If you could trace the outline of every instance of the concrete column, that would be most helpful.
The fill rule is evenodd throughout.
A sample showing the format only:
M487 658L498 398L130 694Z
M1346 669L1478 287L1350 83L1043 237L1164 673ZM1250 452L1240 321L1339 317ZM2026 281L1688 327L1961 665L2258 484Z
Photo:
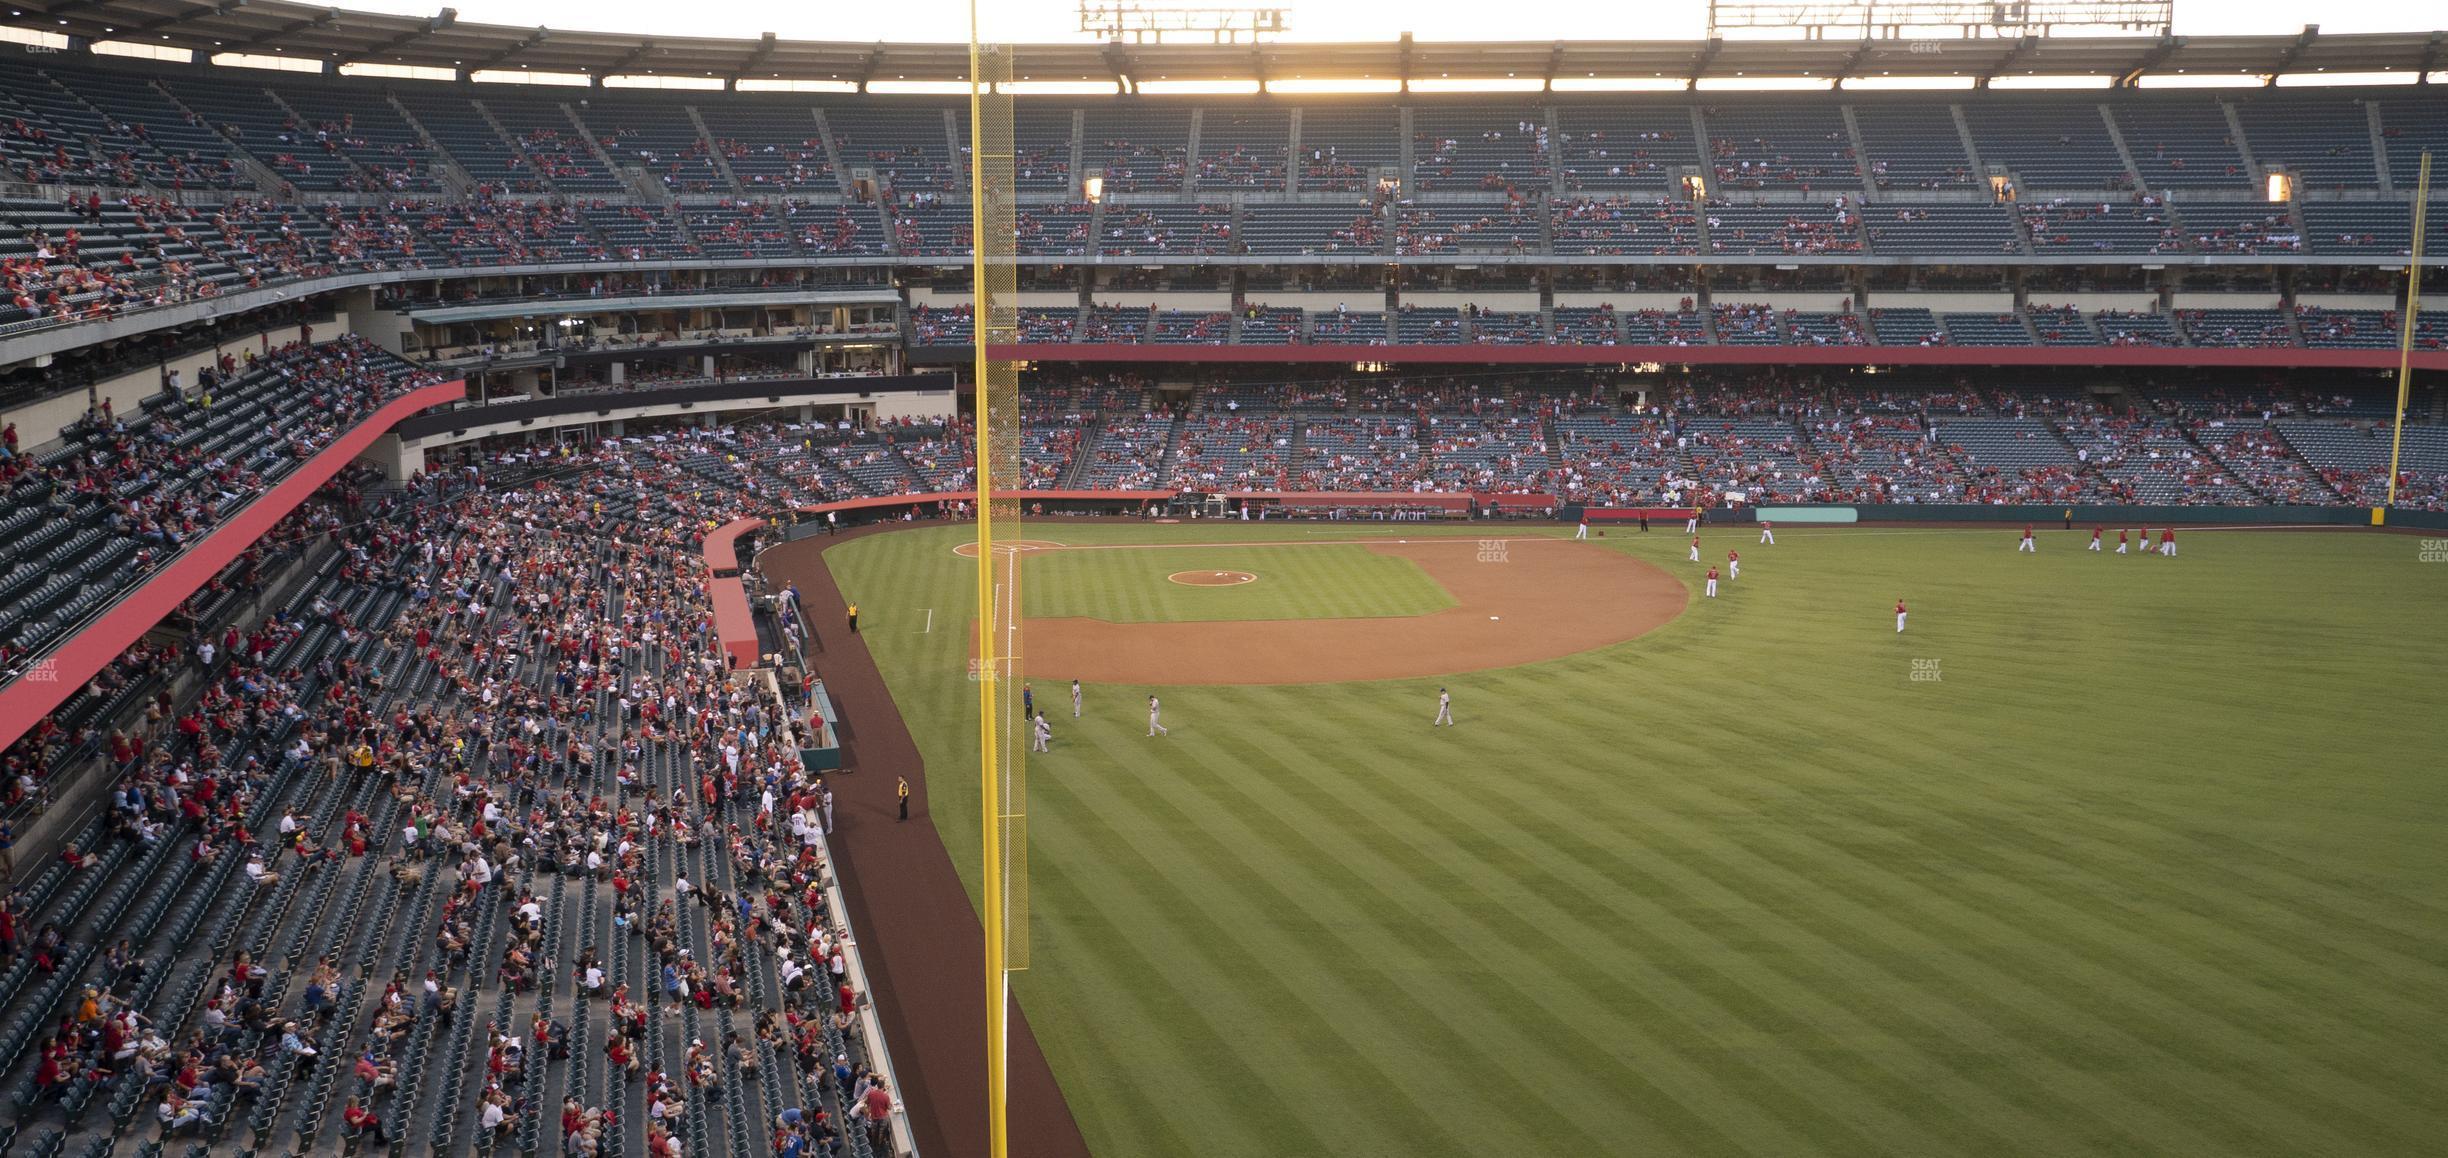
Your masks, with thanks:
M360 457L361 460L372 463L394 481L403 480L422 470L426 461L422 447L407 446L397 434L387 434L377 439Z
M411 329L410 323L396 311L377 307L375 291L369 287L349 291L344 295L340 307L346 332L364 339L391 353L400 354L404 352L403 336Z

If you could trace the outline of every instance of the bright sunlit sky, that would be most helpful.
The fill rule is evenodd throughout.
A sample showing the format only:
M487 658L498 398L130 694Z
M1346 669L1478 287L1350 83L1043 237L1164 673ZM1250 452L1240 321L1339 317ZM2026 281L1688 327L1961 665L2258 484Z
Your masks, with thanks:
M967 36L968 0L904 0L874 4L782 4L757 0L339 0L344 8L420 15L455 6L465 22L674 35L754 37L767 30L790 39L841 41L959 41ZM1421 40L1696 39L1703 35L1707 0L1649 0L1638 4L1583 0L1237 0L1251 7L1278 6L1290 9L1291 41L1387 41L1408 30ZM2313 6L2293 0L2177 0L2178 34L2295 34L2309 19L2328 33L2426 31L2448 25L2448 8L2433 0L2333 0ZM1077 0L979 0L985 35L990 40L1026 43L1077 42ZM1208 6L1214 0L1145 0L1176 7Z

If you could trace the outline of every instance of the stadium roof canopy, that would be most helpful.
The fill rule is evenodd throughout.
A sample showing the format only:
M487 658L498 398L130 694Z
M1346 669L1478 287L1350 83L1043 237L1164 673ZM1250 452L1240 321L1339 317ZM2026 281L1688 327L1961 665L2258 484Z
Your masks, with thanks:
M1843 78L1867 75L1935 77L2106 76L2127 80L2155 72L2273 77L2297 73L2431 72L2448 66L2448 32L2323 35L2309 27L2300 36L2048 37L1980 39L1441 42L1206 44L1041 44L1016 48L1014 76L1036 83L1250 82L1308 78L1552 81L1581 78L1699 80L1775 77ZM200 54L251 54L317 60L330 70L347 65L392 65L470 72L522 69L593 76L655 75L739 80L965 82L968 64L966 45L676 37L472 24L445 7L432 17L385 15L271 0L0 0L7 25L91 41L133 42Z

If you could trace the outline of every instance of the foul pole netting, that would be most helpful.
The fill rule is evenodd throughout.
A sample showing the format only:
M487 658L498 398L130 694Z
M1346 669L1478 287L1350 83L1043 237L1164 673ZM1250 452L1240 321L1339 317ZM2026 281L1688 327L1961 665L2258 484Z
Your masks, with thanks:
M1021 420L1016 363L995 354L1012 349L1017 340L1015 193L1010 49L979 42L974 0L971 7L970 184L972 208L976 530L978 589L976 677L979 685L985 962L988 1033L988 1107L992 1158L1008 1158L1006 1121L1008 973L1027 966L1029 941L1025 763L1031 724L1021 713L1022 674L1020 504L997 493L1021 487Z

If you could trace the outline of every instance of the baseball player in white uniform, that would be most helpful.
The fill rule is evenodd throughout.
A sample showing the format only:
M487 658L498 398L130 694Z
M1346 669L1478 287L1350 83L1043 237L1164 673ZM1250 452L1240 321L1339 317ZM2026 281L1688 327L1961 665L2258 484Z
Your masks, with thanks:
M1774 541L1772 523L1763 519L1760 525L1761 529L1760 544L1773 545Z
M1584 541L1588 539L1589 535L1589 528L1585 517L1578 522L1575 537L1576 541Z
M1431 726L1451 726L1455 723L1450 708L1450 694L1446 689L1441 687L1439 693L1437 714Z
M1049 742L1052 734L1050 725L1041 711L1032 722L1033 744L1032 750L1036 752L1050 752Z
M1148 697L1149 719L1149 727L1148 736L1169 735L1169 729L1160 723L1161 705L1158 697L1152 694Z
M1071 699L1075 719L1082 716L1082 684L1076 679L1071 682Z

